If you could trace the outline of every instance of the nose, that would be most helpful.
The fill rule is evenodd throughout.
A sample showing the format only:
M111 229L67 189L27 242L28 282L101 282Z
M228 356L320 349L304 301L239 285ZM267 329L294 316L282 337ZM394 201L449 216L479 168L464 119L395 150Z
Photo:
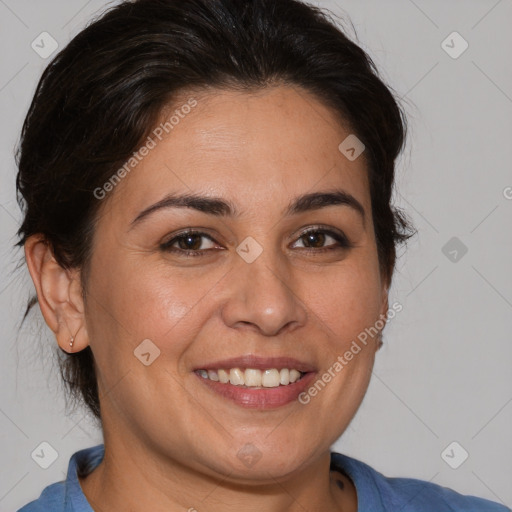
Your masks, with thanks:
M279 261L278 257L269 257L269 251L264 251L253 263L247 263L241 259L237 261L229 276L229 292L227 300L223 308L222 314L225 324L232 328L253 330L264 336L275 336L287 330L294 330L304 325L307 318L307 308L298 295L292 272L286 264Z

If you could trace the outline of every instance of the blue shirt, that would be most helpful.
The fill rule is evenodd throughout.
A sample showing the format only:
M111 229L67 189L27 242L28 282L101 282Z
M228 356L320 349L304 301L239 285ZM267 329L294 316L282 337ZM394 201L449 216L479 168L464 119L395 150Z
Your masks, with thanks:
M478 497L463 495L434 483L408 478L386 477L366 464L348 456L337 453L331 453L331 468L346 474L354 483L358 499L358 512L511 512L511 510L500 504ZM45 488L39 498L23 507L17 512L94 512L83 493L78 480L77 471L82 475L88 474L102 461L104 454L104 444L75 452L70 459L66 480L52 484Z

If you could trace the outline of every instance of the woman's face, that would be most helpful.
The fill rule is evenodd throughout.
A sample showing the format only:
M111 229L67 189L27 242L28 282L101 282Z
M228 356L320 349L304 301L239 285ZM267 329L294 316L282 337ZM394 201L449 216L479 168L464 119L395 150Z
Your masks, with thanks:
M350 159L337 148L351 133L340 126L332 112L307 93L296 88L281 86L254 94L217 91L193 96L198 104L183 115L162 140L152 136L156 144L105 199L95 235L85 310L85 327L96 362L105 438L137 453L151 454L203 473L230 475L226 478L259 481L289 475L325 453L350 423L367 389L378 342L372 336L350 360L344 356L358 336L387 312L387 288L379 272L365 158ZM262 379L272 387L247 387L205 379L203 370L253 369L242 376L258 380L258 370L272 370ZM187 194L225 201L233 212L218 206L208 212L206 200L198 208L167 205L135 218L165 198ZM341 192L353 197L365 211L341 201L297 201L304 195ZM300 382L276 387L274 379L286 379L286 368L307 372ZM203 233L177 238L189 229ZM317 393L308 393L317 381Z

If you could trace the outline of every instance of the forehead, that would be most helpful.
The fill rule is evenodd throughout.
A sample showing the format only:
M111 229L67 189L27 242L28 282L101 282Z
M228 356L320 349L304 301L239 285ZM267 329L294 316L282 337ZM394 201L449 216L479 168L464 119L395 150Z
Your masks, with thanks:
M171 192L200 194L228 198L242 214L249 214L271 204L279 204L281 210L291 197L301 194L331 187L342 188L357 197L365 207L369 206L368 182L364 155L351 162L337 148L351 132L349 128L341 124L336 113L305 91L296 87L280 86L252 93L227 91L217 91L186 95L163 112L159 123L150 134L152 147L112 191L117 216L133 218L140 210Z

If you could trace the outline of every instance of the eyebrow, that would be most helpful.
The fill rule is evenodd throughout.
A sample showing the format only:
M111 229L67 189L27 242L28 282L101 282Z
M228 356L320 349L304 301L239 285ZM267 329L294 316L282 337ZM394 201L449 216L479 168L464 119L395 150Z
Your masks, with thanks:
M239 217L241 213L232 202L218 197L211 197L188 193L182 194L169 194L161 200L140 212L130 224L130 229L158 210L170 208L191 208L204 213L220 217ZM284 216L291 216L310 211L341 205L350 207L360 215L364 224L365 218L365 210L361 203L351 194L341 189L330 191L323 191L301 195L293 199L284 211Z

